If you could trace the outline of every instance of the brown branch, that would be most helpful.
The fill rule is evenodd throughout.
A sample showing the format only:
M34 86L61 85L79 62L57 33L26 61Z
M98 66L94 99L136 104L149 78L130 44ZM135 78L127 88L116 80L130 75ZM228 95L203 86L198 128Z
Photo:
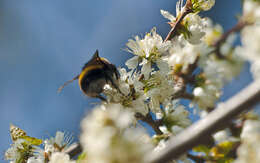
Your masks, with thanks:
M185 99L192 100L194 99L194 95L187 92L186 89L186 85L189 84L194 85L195 83L195 79L196 75L193 75L194 70L197 68L198 60L199 62L199 57L197 57L194 63L189 65L189 66L186 72L184 73L178 73L174 75L174 80L179 87L180 87L179 91L174 94L171 99L173 100L176 99L181 98Z
M215 52L216 56L221 59L225 59L225 56L222 55L220 51L220 49L223 44L227 39L230 35L230 34L238 32L244 28L245 26L250 25L250 23L245 21L242 19L240 20L239 20L237 24L229 30L222 35L213 45L215 48L213 52Z
M193 75L193 73L198 66L199 58L198 56L192 65L191 63L188 67L187 71L184 73L178 75L183 78L185 84L194 84L196 76L197 75Z
M171 98L171 100L175 100L176 99L181 98L189 100L193 100L194 99L194 95L186 92L177 92L179 93L175 93Z
M163 134L161 130L160 131L159 126L163 125L162 124L162 121L160 120L154 120L151 115L150 112L145 115L145 116L142 114L138 112L134 114L136 115L134 116L138 119L139 119L144 122L151 126L153 128L157 135L161 135Z
M238 143L234 144L232 148L227 155L227 157L236 158L237 158L237 150L241 144L241 142L236 142Z
M181 98L185 99L192 100L194 99L194 95L192 94L190 94L186 92L185 92L181 94L180 97Z
M166 41L170 40L174 37L176 33L178 28L180 25L182 21L185 17L187 15L190 13L192 13L192 9L191 8L192 4L190 0L187 0L185 5L183 11L182 11L180 16L178 16L176 22L172 23L173 22L169 22L169 23L171 26L172 27L170 31L164 41Z
M175 137L172 137L168 142L168 146L162 152L157 154L147 155L147 162L152 163L164 163L171 160L176 159L181 155L188 151L193 147L200 144L204 139L212 134L217 130L224 127L228 127L228 125L231 120L242 112L250 109L254 106L260 102L260 80L258 80L249 85L236 95L223 104L218 105L218 107L204 118L189 127Z

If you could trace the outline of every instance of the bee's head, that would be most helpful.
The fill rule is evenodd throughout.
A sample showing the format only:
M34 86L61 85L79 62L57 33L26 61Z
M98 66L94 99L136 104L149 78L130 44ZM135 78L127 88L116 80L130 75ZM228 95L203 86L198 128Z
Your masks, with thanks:
M92 57L92 59L95 59L100 58L99 55L99 53L97 49Z
M108 61L108 60L104 58L99 56L99 54L98 50L96 50L91 59L83 66L82 70L83 70L87 67L95 65L112 64Z

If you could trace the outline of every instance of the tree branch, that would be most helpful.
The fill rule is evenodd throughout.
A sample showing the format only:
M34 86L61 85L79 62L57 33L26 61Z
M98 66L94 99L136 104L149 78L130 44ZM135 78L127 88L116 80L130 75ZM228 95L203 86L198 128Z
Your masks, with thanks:
M154 120L151 115L150 112L145 115L145 116L142 114L138 112L134 114L136 115L134 116L138 119L139 119L144 122L151 126L153 128L157 135L161 135L163 134L161 130L160 131L159 126L163 125L162 124L162 121L158 120Z
M189 100L193 100L194 99L194 95L184 91L183 93L183 91L181 92L175 93L172 97L171 99L173 100L176 99L181 98Z
M242 20L239 20L237 24L229 30L222 35L213 45L215 48L216 49L212 52L215 52L217 57L221 59L223 59L226 57L222 55L220 51L220 49L223 43L227 40L228 36L230 36L230 34L237 32L238 32L244 28L246 26L250 24L250 23L245 21L241 19Z
M147 155L147 162L152 163L164 163L171 160L176 159L190 149L195 146L200 144L204 141L205 137L208 137L220 128L227 127L228 123L233 118L242 112L252 108L252 107L260 102L260 80L255 81L229 100L223 104L219 104L218 107L204 118L189 127L175 137L173 137L168 141L168 145L160 154L155 154Z
M182 21L185 17L187 15L190 13L192 13L192 9L189 7L193 5L192 4L190 0L187 0L185 5L183 11L182 11L180 16L178 16L176 22L172 23L174 22L169 22L169 23L171 26L172 27L170 31L164 41L166 41L170 40L174 37L176 33L178 28L180 25Z

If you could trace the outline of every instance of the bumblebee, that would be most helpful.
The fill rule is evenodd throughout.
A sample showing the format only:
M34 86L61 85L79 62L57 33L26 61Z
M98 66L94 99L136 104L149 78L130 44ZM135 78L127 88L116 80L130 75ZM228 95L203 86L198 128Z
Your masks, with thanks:
M118 71L117 68L106 59L99 56L98 50L96 50L96 51L91 59L86 63L82 69L81 73L75 77L73 79L66 82L58 89L59 92L68 84L74 81L74 80L78 80L80 88L84 94L90 97L98 98L102 100L102 101L106 101L106 98L101 95L102 91L103 93L104 87L107 83L108 84L115 88L120 92L117 82L120 76Z

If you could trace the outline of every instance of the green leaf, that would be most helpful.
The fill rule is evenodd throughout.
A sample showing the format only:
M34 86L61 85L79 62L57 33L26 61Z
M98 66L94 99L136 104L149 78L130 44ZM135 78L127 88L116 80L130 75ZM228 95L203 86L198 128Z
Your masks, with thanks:
M162 140L164 139L168 139L169 138L169 134L164 134L160 135L156 135L152 137L152 143L156 145Z
M200 145L193 148L194 153L195 152L202 152L206 154L207 156L210 151L210 148L204 145Z
M183 65L181 64L175 64L174 68L174 72L177 73L181 72Z
M200 74L195 77L195 82L196 80L195 86L197 87L201 86L205 84L206 78L204 73L202 73Z
M81 163L83 160L84 162L87 156L86 152L82 152L78 157L78 158L76 162L77 163Z
M228 154L232 148L234 144L234 142L229 141L225 141L210 149L211 156L212 156L216 159L220 159L225 157L227 153Z

